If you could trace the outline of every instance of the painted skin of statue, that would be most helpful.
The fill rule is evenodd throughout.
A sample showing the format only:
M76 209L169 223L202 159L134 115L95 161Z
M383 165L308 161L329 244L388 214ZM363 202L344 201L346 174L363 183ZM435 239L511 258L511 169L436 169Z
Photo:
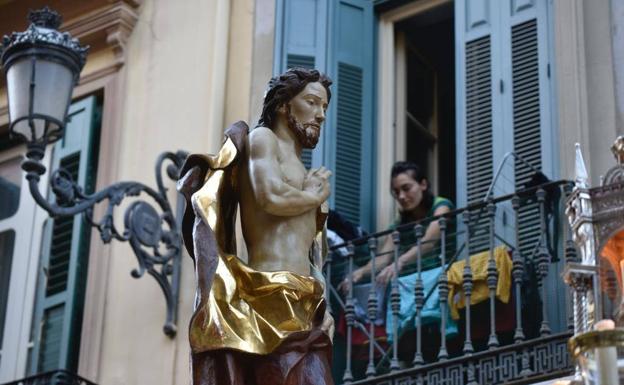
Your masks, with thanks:
M329 196L329 179L331 172L323 168L307 171L300 160L303 147L313 148L320 134L320 126L324 120L328 101L325 87L320 82L309 83L287 105L283 105L277 110L274 128L257 127L248 135L248 161L243 164L240 181L241 191L241 215L243 232L249 255L249 266L258 271L273 271L286 270L303 275L310 275L308 251L316 234L316 210ZM312 138L306 144L301 140L301 136Z
M198 285L196 308L190 327L193 384L271 384L331 384L331 319L326 310L323 278L313 260L311 250L319 250L318 239L324 220L319 209L329 196L331 172L323 168L306 170L301 160L302 149L316 146L330 97L330 80L315 70L292 69L270 81L259 125L247 135L247 126L240 121L226 130L226 140L219 154L214 156L192 155L186 162L179 185L188 202L183 231L187 248L194 258ZM240 207L243 234L248 252L248 263L244 264L236 256L233 231L236 206Z

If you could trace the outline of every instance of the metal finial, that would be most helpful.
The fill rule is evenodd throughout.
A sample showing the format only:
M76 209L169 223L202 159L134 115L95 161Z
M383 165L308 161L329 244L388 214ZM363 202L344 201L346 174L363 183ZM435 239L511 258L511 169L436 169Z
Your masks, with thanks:
M62 23L62 18L60 14L46 6L44 8L36 11L31 10L28 15L28 20L33 24L40 27L51 29L58 29Z
M576 142L575 147L576 151L575 164L575 180L577 188L588 188L588 175L581 149L580 144Z

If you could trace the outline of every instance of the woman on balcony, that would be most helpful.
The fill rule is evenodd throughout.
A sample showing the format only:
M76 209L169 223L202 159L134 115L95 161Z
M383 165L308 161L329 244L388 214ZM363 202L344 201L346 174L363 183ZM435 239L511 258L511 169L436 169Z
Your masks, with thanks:
M414 293L414 289L417 276L416 265L418 255L416 234L413 226L402 226L419 220L424 227L424 234L421 240L421 275L426 299L421 316L422 327L431 327L433 331L438 331L440 318L439 296L436 284L439 276L445 270L440 265L439 251L440 230L439 221L427 219L448 213L455 208L453 203L446 198L433 196L429 188L429 183L422 170L417 164L408 161L394 163L391 173L391 192L399 207L399 215L396 221L390 226L389 230L398 229L400 234L399 255L396 270L393 261L393 242L391 236L387 236L378 256L375 261L377 273L375 280L377 285L384 287L399 273L399 289L401 301L397 334L399 338L407 331L414 328L416 311ZM372 282L370 277L372 265L370 260L367 264L353 271L353 285ZM394 338L391 307L387 306L386 331L389 341ZM447 338L457 334L456 324L448 317L446 332ZM348 276L339 286L344 293L348 287Z
M399 218L388 228L393 230L402 225L447 213L454 209L453 203L448 199L441 197L434 197L429 188L429 183L421 169L416 163L408 161L394 163L391 173L391 192L399 207ZM427 270L439 265L439 255L432 252L436 247L440 238L439 220L435 220L425 224L426 230L421 241L422 269ZM399 273L416 262L418 253L416 245L416 239L413 227L400 230L400 239L398 265ZM393 256L390 251L393 247L391 235L385 239L380 255L376 260L376 269L380 269L376 277L377 284L384 285L390 282L395 275ZM366 282L366 278L370 278L371 268L371 262L353 271L353 283ZM348 281L348 276L340 286L346 288Z

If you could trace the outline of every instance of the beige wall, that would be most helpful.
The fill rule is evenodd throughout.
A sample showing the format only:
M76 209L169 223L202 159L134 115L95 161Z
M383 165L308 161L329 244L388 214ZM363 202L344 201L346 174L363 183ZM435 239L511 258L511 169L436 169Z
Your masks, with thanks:
M560 170L562 178L574 179L574 143L581 143L592 185L597 185L601 176L615 163L609 149L617 134L613 59L611 41L610 0L554 0L554 34L556 75L560 147Z
M108 143L108 153L100 157L100 167L113 167L115 180L138 180L154 187L153 166L157 156L161 151L183 149L190 152L216 152L221 142L224 123L231 120L248 119L249 103L251 47L251 33L253 25L253 0L186 0L182 2L163 0L147 0L141 7L138 21L125 48L125 63L121 71L116 100L105 99L105 103L118 103L120 107L118 137L112 138L114 144ZM184 255L179 307L178 336L171 340L162 333L165 314L165 300L155 280L147 276L136 281L129 274L136 266L136 260L128 244L113 242L100 256L110 258L106 275L103 317L100 330L85 323L85 331L91 335L101 333L101 343L91 345L82 355L89 358L80 364L90 369L80 370L101 385L132 384L174 385L188 383L189 376L187 328L194 298L194 278L191 259ZM96 360L97 364L89 366L88 360ZM87 306L96 307L92 300Z
M68 21L63 28L85 32L80 41L93 46L74 96L79 97L95 92L104 96L98 179L98 190L120 180L137 180L155 188L153 169L156 158L162 151L182 149L189 152L216 152L220 146L225 125L237 120L256 120L256 113L250 113L251 102L257 103L259 82L266 84L272 68L272 21L261 20L261 32L256 31L255 0L189 0L172 2L168 0L112 0L90 3L49 1ZM172 340L162 332L165 316L165 299L155 280L148 275L136 281L129 273L138 265L129 244L114 241L108 245L102 244L97 231L93 231L92 237L79 369L79 374L101 385L131 384L174 385L189 383L189 350L187 329L193 306L195 285L192 260L183 255L178 317L178 335ZM12 30L21 28L25 11L18 7L5 7L1 17L15 23ZM8 122L5 92L0 89L0 126ZM264 0L263 14L274 12L274 0ZM117 228L123 229L123 207L117 209ZM174 183L168 182L170 196L175 202ZM262 36L261 44L253 46L256 35ZM252 66L253 53L262 64ZM252 76L257 87L252 92Z

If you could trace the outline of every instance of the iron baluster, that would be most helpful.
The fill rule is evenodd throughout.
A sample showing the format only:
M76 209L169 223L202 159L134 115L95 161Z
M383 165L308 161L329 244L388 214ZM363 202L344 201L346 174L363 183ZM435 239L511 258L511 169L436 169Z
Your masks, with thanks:
M524 266L520 246L520 238L519 231L520 221L519 217L520 201L519 196L514 195L512 199L512 206L515 216L515 247L513 251L513 262L512 273L515 286L515 297L516 319L516 326L514 336L514 342L517 343L524 341L525 337L522 326L522 312L521 291Z
M421 224L417 224L414 229L417 243L416 247L417 249L417 275L414 289L416 310L416 352L413 361L413 366L418 367L425 363L424 362L422 354L422 311L424 303L424 289L422 279L422 238L425 230Z
M489 223L489 256L487 272L487 283L489 291L490 307L490 334L488 342L488 348L491 349L498 347L499 343L496 332L495 309L495 296L498 276L496 263L494 255L495 241L495 219L496 207L490 198L487 208Z
M355 317L355 313L353 299L353 269L354 247L350 241L347 246L348 254L348 291L345 309L345 315L347 326L346 360L346 366L342 381L346 384L349 384L353 381L353 377L351 367L352 343L352 333Z
M463 350L464 354L471 355L474 351L471 339L471 321L470 317L471 301L471 293L473 285L472 278L473 278L470 263L470 254L469 247L466 247L467 251L463 273L463 279L462 286L464 291L465 301L465 340ZM464 214L464 220L467 229L466 234L466 241L467 245L470 245L470 239L471 213L467 210Z
M391 372L400 369L398 358L398 328L400 305L400 295L398 285L398 277L399 273L398 264L400 239L400 235L398 231L394 231L392 234L393 246L393 260L394 276L392 280L391 296L390 300L391 304L392 316L393 353L390 366Z
M540 219L540 226L541 232L538 256L539 279L538 284L542 292L542 322L540 328L540 336L546 336L552 333L549 326L548 317L548 308L547 301L548 289L545 281L548 275L551 257L548 251L547 242L547 225L545 203L546 191L540 187L536 193L539 205Z
M448 277L446 273L446 237L447 219L443 217L439 219L441 253L440 255L442 270L438 282L440 301L441 324L440 329L441 343L438 355L438 359L442 361L448 359L448 353L446 343L446 324L448 295L449 291L448 282Z
M514 195L512 199L512 206L515 216L515 248L513 251L513 262L512 273L515 285L516 313L516 327L514 335L514 342L517 343L524 341L525 337L522 326L522 316L521 295L522 278L524 271L524 262L520 246L520 236L519 232L520 226L520 199L518 195ZM527 377L532 374L530 367L529 354L527 350L523 349L522 354L520 376Z
M575 310L577 301L576 292L573 286L569 286L566 290L568 295L566 297L567 325L568 330L575 331ZM564 258L566 265L573 263L578 261L576 249L572 236L572 230L570 226L567 226L567 230L565 232L565 237ZM567 201L573 190L573 185L568 183L564 185L565 200Z
M375 279L376 275L376 256L377 240L374 236L368 240L368 244L371 261L371 286L369 291L368 304L369 332L369 362L365 373L368 379L376 375L376 368L374 362L374 360L375 325L378 305L377 300L377 287Z

